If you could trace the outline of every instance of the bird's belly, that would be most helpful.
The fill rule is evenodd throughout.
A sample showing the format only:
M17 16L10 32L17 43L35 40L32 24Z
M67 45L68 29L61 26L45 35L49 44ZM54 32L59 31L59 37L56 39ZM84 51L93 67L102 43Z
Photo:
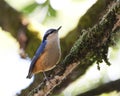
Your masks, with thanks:
M60 53L58 50L54 50L54 52L50 51L48 52L44 52L39 58L36 62L35 66L33 70L33 74L34 73L42 72L50 70L55 67L59 60L61 54Z

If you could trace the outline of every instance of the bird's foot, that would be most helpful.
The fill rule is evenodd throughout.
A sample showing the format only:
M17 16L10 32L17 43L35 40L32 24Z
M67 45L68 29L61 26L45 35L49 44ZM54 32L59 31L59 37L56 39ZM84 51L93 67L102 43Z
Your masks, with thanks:
M46 72L43 72L44 78L45 76L44 81L46 81L50 82L50 77L46 77L48 76L44 73Z

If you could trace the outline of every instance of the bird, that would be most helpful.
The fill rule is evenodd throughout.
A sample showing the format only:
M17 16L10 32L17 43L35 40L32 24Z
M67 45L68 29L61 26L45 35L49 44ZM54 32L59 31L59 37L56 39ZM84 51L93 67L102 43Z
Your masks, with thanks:
M61 52L60 41L58 32L61 28L63 26L58 27L60 28L54 29L50 29L46 31L43 37L43 39L33 58L31 62L28 74L26 78L30 79L31 77L32 79L32 76L40 72L43 72L44 75L47 79L45 72L51 70L59 63L61 56Z

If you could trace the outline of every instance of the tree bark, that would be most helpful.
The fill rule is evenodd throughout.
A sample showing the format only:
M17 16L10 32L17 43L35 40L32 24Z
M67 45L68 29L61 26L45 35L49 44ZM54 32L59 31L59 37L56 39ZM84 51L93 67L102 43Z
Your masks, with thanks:
M0 9L3 9L0 12L0 26L1 26L3 30L10 32L13 37L17 39L20 45L21 53L20 52L21 57L26 58L27 55L25 54L27 53L30 57L33 57L34 52L35 52L39 45L41 41L39 37L38 39L38 32L33 32L27 28L27 27L29 23L29 21L27 21L27 19L23 16L21 15L23 14L17 11L5 2L5 0L0 0ZM26 51L26 53L24 52Z
M76 96L97 96L103 93L108 93L114 91L120 91L120 79L118 79L118 80L107 83L100 86L94 89L88 91L80 94Z
M115 32L118 32L119 28L120 29L118 25L116 28L118 29L114 29L116 25L119 22L120 18L119 19L117 18L119 14L120 4L120 2L114 2L116 1L112 2L112 5L107 12L102 18L99 22L99 23L92 27L87 30L82 30L81 33L82 33L78 40L75 43L71 49L69 53L61 63L55 69L51 70L50 79L49 81L44 81L39 84L35 89L28 94L28 96L45 96L53 93L50 92L54 92L56 88L56 87L61 86L64 82L65 79L72 75L73 70L79 70L80 73L82 71L78 69L83 69L87 66L91 65L95 62L99 63L98 64L98 69L100 68L99 65L101 62L105 61L107 65L110 65L109 60L108 62L107 56L109 45L110 47L113 42L112 41L112 37ZM63 68L59 68L60 65ZM77 75L78 77L78 74Z

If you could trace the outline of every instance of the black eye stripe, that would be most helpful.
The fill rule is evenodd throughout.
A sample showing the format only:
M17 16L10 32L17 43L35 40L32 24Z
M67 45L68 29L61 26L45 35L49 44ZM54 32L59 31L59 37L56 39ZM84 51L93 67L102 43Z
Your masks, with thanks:
M57 30L50 30L50 32L48 32L48 35L54 32L55 31Z
M43 39L44 40L46 40L49 34L46 34Z
M43 38L43 41L46 40L49 35L56 31L56 29L49 29L45 34Z

